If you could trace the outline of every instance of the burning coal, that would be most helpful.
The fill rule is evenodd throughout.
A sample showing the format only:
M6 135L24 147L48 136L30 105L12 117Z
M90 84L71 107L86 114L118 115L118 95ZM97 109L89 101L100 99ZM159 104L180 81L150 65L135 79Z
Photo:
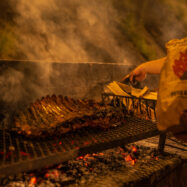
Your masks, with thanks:
M155 165L159 160L154 151L154 149L149 149L142 147L140 147L134 144L130 144L122 147L118 147L114 149L111 149L101 152L92 153L80 156L73 160L71 160L65 163L62 163L51 168L47 168L40 171L36 171L31 173L24 173L15 177L13 181L10 180L5 186L18 185L24 184L27 186L34 186L55 185L68 186L72 184L78 184L76 185L87 184L98 181L99 177L105 178L108 174L109 175L113 173L124 172L126 171L128 173L135 169L140 168L144 165L151 163ZM126 176L125 174L122 175Z

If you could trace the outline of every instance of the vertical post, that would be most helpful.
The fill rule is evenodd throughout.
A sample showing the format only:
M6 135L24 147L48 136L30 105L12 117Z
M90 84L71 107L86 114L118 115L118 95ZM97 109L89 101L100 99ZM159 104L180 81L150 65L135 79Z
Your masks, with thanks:
M153 100L153 105L154 113L155 121L157 119L156 116L156 102L157 101Z
M104 94L103 92L101 95L101 101L103 105L105 101Z
M164 132L163 131L160 135L159 139L158 152L162 154L164 151L165 144L166 138L166 133Z

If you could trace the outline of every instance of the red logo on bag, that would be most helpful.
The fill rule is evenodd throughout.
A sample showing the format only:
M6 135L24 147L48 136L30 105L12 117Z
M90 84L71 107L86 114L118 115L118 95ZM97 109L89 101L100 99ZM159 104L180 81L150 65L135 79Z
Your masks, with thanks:
M176 59L173 66L173 70L177 77L178 77L182 80L187 80L187 49L183 54L181 51L180 56L180 57L177 61Z

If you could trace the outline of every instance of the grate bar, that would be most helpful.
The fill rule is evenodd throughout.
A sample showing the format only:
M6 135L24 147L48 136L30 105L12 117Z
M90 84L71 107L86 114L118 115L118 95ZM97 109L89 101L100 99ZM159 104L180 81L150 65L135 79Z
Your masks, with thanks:
M5 136L5 132L0 131L1 135L3 134L3 138L1 137L0 144L0 150L4 150L5 154L0 157L0 177L2 177L15 174L19 172L24 172L42 168L48 166L60 163L77 157L84 154L92 153L119 146L153 136L158 135L159 133L156 127L156 123L149 121L136 118L126 118L123 124L117 127L113 127L107 130L95 129L87 128L66 134L61 137L57 137L46 140L33 140L25 138L19 135L12 134L12 132L6 132L8 139ZM13 145L15 148L14 154L9 155L11 157L15 156L17 158L11 158L9 163L5 163L5 159L6 152L5 148L10 145ZM22 152L22 154L19 153Z

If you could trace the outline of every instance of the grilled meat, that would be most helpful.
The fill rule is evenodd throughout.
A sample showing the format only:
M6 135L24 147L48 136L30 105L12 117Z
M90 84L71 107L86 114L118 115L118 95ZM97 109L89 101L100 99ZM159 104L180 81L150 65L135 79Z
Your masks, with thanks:
M118 123L123 121L123 113L116 108L114 108L108 105L103 105L99 103L92 100L88 100L74 99L67 97L53 95L51 96L47 96L42 98L31 104L29 108L24 111L19 113L19 114L15 119L15 127L12 129L21 134L31 137L45 137L49 135L63 134L72 131L86 127L94 127L92 128L98 127L106 129L113 125L113 124Z

